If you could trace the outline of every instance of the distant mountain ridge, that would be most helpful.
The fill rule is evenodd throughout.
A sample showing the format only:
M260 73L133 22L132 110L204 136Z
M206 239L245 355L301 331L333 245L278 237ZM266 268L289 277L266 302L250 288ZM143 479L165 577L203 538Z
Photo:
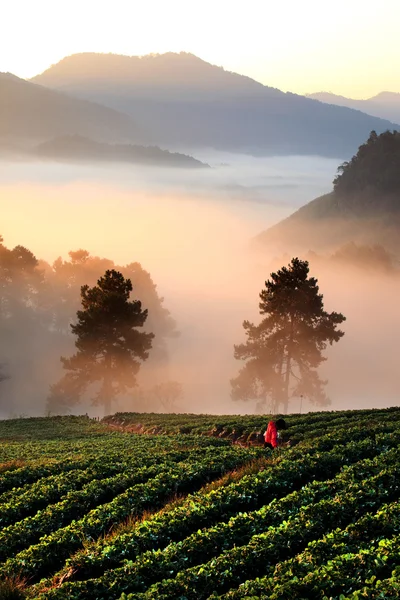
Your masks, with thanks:
M78 135L64 136L39 144L33 151L36 156L53 160L78 161L93 161L120 162L134 164L183 168L210 168L208 165L190 156L171 152L152 146L147 147L138 145L100 143Z
M164 93L168 96L168 90L177 85L182 85L186 93L193 89L196 93L206 85L209 89L228 94L233 88L236 94L240 91L245 94L249 94L267 89L273 94L282 94L278 89L268 88L249 77L231 72L207 62L190 53L183 52L179 53L167 52L169 53L141 56L129 56L113 54L85 53L76 54L66 57L39 75L30 80L50 87L71 88L79 82L95 84L101 79L107 78L108 82L121 86L133 84L140 86L136 93L147 92L146 86L155 86L159 89L164 89Z
M136 140L141 138L142 134L141 128L136 125L132 118L107 107L71 96L21 79L9 73L0 73L0 139L15 139L32 140L37 142L61 135L79 134L107 141Z
M178 148L212 147L216 149L262 155L312 154L343 158L350 157L373 128L378 132L395 128L395 124L343 107L328 105L303 96L283 92L206 62L189 53L171 53L141 57L132 57L109 54L83 53L67 57L32 79L32 81L108 106L131 116L147 132L149 143Z
M383 91L375 96L364 100L353 99L327 92L322 92L307 94L308 98L314 99L328 104L346 107L361 111L376 117L389 120L400 125L400 93Z

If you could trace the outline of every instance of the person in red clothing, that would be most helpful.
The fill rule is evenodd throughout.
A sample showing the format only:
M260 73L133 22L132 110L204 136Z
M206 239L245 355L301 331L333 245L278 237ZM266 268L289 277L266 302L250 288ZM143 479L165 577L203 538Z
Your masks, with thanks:
M269 421L267 429L264 434L264 448L268 448L273 449L279 445L278 440L278 431L286 429L286 423L283 418L276 421Z

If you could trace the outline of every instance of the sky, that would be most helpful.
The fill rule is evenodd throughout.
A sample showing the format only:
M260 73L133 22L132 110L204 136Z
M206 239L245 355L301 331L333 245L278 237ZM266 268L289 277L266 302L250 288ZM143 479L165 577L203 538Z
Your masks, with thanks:
M32 77L68 55L86 51L135 55L183 51L190 52L211 63L251 77L267 85L300 94L327 91L355 98L368 98L382 91L400 92L400 80L397 74L400 61L400 45L398 41L398 24L400 20L400 0L337 0L333 3L322 0L245 0L114 0L0 0L0 71L13 73L24 78Z

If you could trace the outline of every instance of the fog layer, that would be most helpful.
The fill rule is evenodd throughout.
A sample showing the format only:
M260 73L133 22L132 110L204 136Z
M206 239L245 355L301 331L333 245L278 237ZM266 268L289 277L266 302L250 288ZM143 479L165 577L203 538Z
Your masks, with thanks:
M339 160L297 157L259 159L205 152L195 156L215 167L207 172L110 166L76 167L62 165L0 163L0 201L2 209L0 232L9 248L20 244L30 249L37 257L51 263L58 257L68 258L68 252L82 248L96 256L108 258L119 264L138 262L149 272L181 333L180 337L169 341L169 378L182 382L184 393L180 408L185 411L219 413L253 412L255 403L234 403L230 398L229 379L236 375L241 365L233 359L233 344L244 341L242 323L245 318L258 323L258 295L272 268L283 266L291 258L273 250L255 252L250 243L251 238L288 215L304 203L329 190ZM397 399L395 330L400 326L396 303L399 284L397 275L377 269L373 271L324 259L310 259L311 274L319 278L327 309L343 312L347 318L344 339L329 351L323 374L329 378L328 393L332 400L331 409L392 405ZM59 376L62 348L44 363L40 363L40 340L36 340L34 349L24 341L25 332L21 329L16 349L0 346L0 359L9 364L30 363L31 378L19 379L14 368L14 381L0 383L0 414L43 414L48 387ZM133 398L114 409L137 409ZM299 399L293 399L291 410L299 411ZM93 414L101 414L101 410L84 405ZM313 408L304 401L303 411ZM6 397L12 394L12 408Z

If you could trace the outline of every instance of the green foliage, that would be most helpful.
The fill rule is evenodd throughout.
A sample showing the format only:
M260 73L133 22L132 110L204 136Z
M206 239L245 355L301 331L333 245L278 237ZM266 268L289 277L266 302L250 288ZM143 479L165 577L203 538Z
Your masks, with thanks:
M264 431L272 415L223 415L181 414L139 413L118 413L104 418L101 422L122 428L127 431L138 433L155 433L170 435L184 433L184 429L197 436L212 436L219 439L223 439L227 437L228 432L242 430L242 435L238 438L238 442L245 442L249 436L258 434ZM310 440L324 432L326 427L332 428L336 427L341 428L346 425L350 427L362 427L364 423L370 426L370 422L374 420L386 419L390 416L396 414L397 408L387 409L341 411L326 411L309 413L304 415L291 415L284 417L290 429L282 432L284 440L290 438L291 441L296 443L305 439Z
M305 506L315 511L312 505L332 497L333 507L338 502L337 494L345 491L354 482L359 482L361 490L365 487L368 478L379 472L386 464L392 465L399 455L397 450L389 456L361 462L331 480L310 484L299 491L290 492L314 473L318 478L322 465L306 459L297 461L298 472L294 469L292 456L274 468L267 465L264 471L253 476L246 476L236 484L229 485L217 493L199 494L189 497L185 503L160 517L151 520L129 533L117 536L105 544L98 544L85 554L81 553L68 563L68 567L73 569L72 579L87 580L87 585L83 583L66 586L50 597L59 598L68 590L79 589L79 594L89 593L102 596L110 585L122 591L125 585L131 590L141 591L155 580L170 579L172 575L182 569L209 561L213 557L225 553L227 549L249 543L254 535L260 534L274 526L278 529L285 516L301 514ZM345 451L335 448L324 457L325 475L337 473L346 453L348 460L353 461L360 457L360 448L349 448ZM275 499L272 503L263 506L263 502L273 491ZM369 441L363 444L363 450L368 452ZM399 470L396 466L391 478L395 477ZM279 479L282 486L276 484ZM124 562L124 567L118 568Z
M348 162L343 163L338 169L338 175L334 181L334 190L337 195L344 195L366 192L373 195L380 194L398 194L400 190L400 131L387 131L379 135L373 130L367 142L359 147L357 154Z
M343 315L335 312L327 313L323 307L323 299L315 278L309 276L309 262L294 258L289 265L272 274L260 294L260 314L265 315L264 319L257 326L246 320L243 324L247 337L247 343L235 346L234 358L246 361L237 378L232 380L232 398L246 400L253 398L264 401L269 412L275 413L282 407L286 414L290 396L307 396L316 403L325 404L327 400L323 388L326 382L322 382L318 376L317 369L325 359L322 354L328 344L336 343L345 334L336 327L346 319ZM295 379L295 385L289 385ZM270 404L266 404L269 396Z
M188 598L205 599L214 591L223 592L258 572L273 570L287 555L289 547L291 553L296 554L308 543L322 535L325 531L335 527L346 526L350 519L356 519L375 507L379 507L384 501L397 498L399 491L397 480L399 470L397 466L384 470L373 477L357 481L357 473L354 481L349 477L347 488L330 496L328 487L321 499L303 506L297 512L294 507L287 519L281 518L278 525L266 523L259 533L253 522L252 529L246 536L238 532L237 539L233 541L231 549L225 551L223 543L218 557L207 561L201 555L202 551L206 554L207 549L200 545L198 540L187 548L186 557L198 553L201 557L196 562L203 566L183 566L184 562L179 563L175 578L166 578L167 570L158 579L161 583L148 587L145 598L164 597L176 597L177 592L182 591ZM176 557L172 556L166 568L176 567ZM303 593L297 596L283 595L279 597L310 597ZM162 558L158 555L158 571ZM332 589L327 581L327 592ZM128 587L134 588L131 582ZM127 563L125 570L129 567Z
M98 423L84 417L0 421L0 464L5 466L0 472L0 577L27 577L26 596L40 600L99 598L135 600L182 598L201 600L208 598L270 598L276 600L291 598L394 598L400 581L400 408L369 411L330 412L288 416L288 434L299 442L291 448L269 452L260 447L245 448L214 437L225 430L246 436L264 421L262 416L157 415L121 414ZM156 429L164 419L166 435L140 435L110 430L111 424L130 428L141 420L143 428ZM33 431L42 431L40 439L34 440ZM185 427L193 433L182 435L178 431ZM26 464L12 463L18 455Z

